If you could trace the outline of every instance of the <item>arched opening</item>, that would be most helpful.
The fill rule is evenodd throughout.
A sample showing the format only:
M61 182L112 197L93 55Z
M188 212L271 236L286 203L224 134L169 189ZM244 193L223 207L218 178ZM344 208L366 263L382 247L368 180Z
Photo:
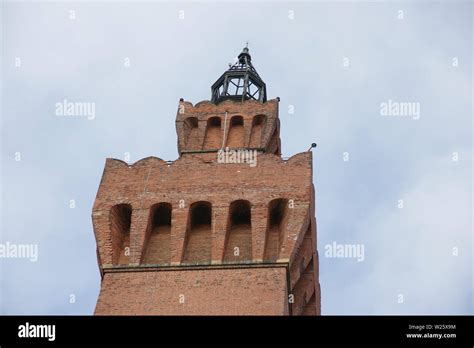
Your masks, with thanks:
M143 261L144 264L158 264L169 263L171 258L170 251L171 220L172 206L168 203L159 203L154 205L150 209L150 213L148 223L146 241L146 248Z
M130 248L130 232L132 209L131 205L127 204L119 204L112 207L109 215L112 244L112 264L121 265L129 264Z
M227 146L230 148L243 148L244 146L244 135L245 137L244 128L244 124L243 117L241 116L235 116L231 118L229 133L227 139Z
M195 117L187 117L184 122L187 129L191 129L199 127L198 126L198 119Z
M249 201L243 200L238 200L233 202L232 202L229 208L229 220L227 229L226 244L224 257L224 261L232 262L241 261L248 261L252 260L252 245L251 222L251 206Z
M186 236L186 244L183 262L188 263L210 263L211 259L212 235L212 205L208 202L200 201L192 204L190 208L190 215L188 218L188 224Z
M197 146L197 142L198 123L198 119L195 117L190 117L186 118L183 124L184 124L185 138L186 147L189 151L189 149L193 149Z
M221 117L210 117L207 122L206 132L204 144L204 149L218 149L222 147L222 140L221 121Z
M249 147L252 148L256 148L261 147L261 142L262 134L266 120L266 117L263 115L258 115L253 118L251 134Z
M264 255L264 260L270 261L274 261L278 259L281 250L281 246L283 241L283 234L284 228L285 216L287 212L287 199L276 199L270 202L268 212L268 218L266 234L266 239Z

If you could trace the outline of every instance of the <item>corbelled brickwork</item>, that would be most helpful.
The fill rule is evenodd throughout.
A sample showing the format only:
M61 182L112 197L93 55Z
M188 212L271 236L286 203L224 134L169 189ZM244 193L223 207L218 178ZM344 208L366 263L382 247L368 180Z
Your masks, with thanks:
M228 100L217 105L205 100L193 106L190 102L180 101L176 122L176 126L178 137L178 150L180 154L188 152L196 152L208 150L216 151L222 148L248 148L259 149L268 153L280 154L280 145L279 130L280 124L278 116L278 100L274 99L264 103L253 101L247 101L243 103L238 103Z
M320 315L320 293L316 242L315 199L312 181L312 152L302 152L284 161L280 155L278 100L241 102L228 100L217 104L205 101L193 106L190 102L180 101L176 118L179 158L171 163L155 157L148 157L130 165L117 159L107 159L92 213L102 279L101 289L95 314L191 315ZM254 157L237 156L232 150L250 152Z

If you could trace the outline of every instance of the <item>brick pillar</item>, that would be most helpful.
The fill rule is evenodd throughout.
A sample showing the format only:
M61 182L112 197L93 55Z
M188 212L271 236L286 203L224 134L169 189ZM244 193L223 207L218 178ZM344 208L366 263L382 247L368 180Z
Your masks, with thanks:
M179 265L183 257L184 249L184 245L186 233L188 229L189 204L185 202L181 202L181 208L180 206L180 202L175 202L177 203L173 204L172 211L171 234L170 238L171 256L171 265Z
M212 258L212 264L217 264L222 263L222 261L225 249L225 244L228 225L229 205L223 205L219 206L213 206L212 213L212 248L211 252Z
M205 120L202 120L198 121L198 132L196 142L196 147L191 150L202 150L206 133L207 127L207 121Z
M260 204L256 205L253 205L251 209L251 215L252 237L252 257L253 261L263 261L266 235L267 223L268 206L264 204Z
M92 216L94 231L96 236L98 252L101 260L102 266L112 266L113 262L112 259L113 255L112 244L112 239L109 220L109 210L101 210L97 211L93 211Z
M148 208L144 209L132 209L132 215L130 231L130 265L139 265L141 261L145 238L145 232L147 228L149 213L149 209Z
M250 143L252 128L253 118L251 119L245 119L244 117L244 147L248 147Z
M309 204L305 202L298 203L295 199L294 208L286 208L287 215L285 218L286 223L283 232L284 233L279 257L278 261L283 262L289 262L296 252L295 245L300 243L302 241L298 241L298 238L303 239L306 231L308 227L309 219L308 215L309 211Z

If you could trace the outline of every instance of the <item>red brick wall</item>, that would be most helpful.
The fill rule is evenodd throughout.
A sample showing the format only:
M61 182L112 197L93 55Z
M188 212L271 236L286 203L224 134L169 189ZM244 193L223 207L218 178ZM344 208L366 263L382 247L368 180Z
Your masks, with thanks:
M252 245L251 224L240 224L238 225L231 226L228 232L228 238L226 244L224 259L225 262L252 261Z
M172 207L171 240L171 261L177 263L183 260L184 243L190 211L190 205L198 201L206 201L212 205L212 260L217 262L222 261L230 205L233 201L244 199L250 201L252 214L252 259L256 261L263 259L263 255L268 221L268 205L275 197L294 201L294 209L287 209L286 224L279 259L288 259L293 258L293 250L303 229L303 225L309 217L309 208L311 204L311 153L304 152L293 157L287 161L283 161L277 156L269 154L259 154L256 167L245 164L224 164L204 161L197 155L185 155L170 165L160 159L149 157L130 166L119 160L108 159L106 165L93 210L93 220L99 251L103 265L113 265L111 252L113 240L110 229L109 213L113 206L124 203L131 205L133 210L130 236L131 264L139 264L144 256L146 233L151 206L161 202L170 203Z
M168 264L171 262L170 245L170 238L171 226L161 226L159 227L155 227L151 233L149 238L146 244L146 249L143 261L143 264Z
M267 315L287 315L288 311L286 271L285 267L273 267L271 268L183 270L135 272L122 272L106 273L103 280L101 290L95 312L96 315L138 315L250 315L254 314Z
M274 99L262 104L256 101L236 102L228 100L216 105L208 101L203 101L195 105L186 101L180 101L176 119L176 128L178 136L178 152L182 153L188 151L217 150L222 147L223 137L227 138L223 145L233 148L248 147L268 149L272 140L272 147L278 146L279 154L279 131L280 123L278 117L278 100ZM218 118L222 121L219 133L209 127L209 120L213 118ZM232 127L232 120L240 116L243 120L243 126ZM190 119L198 121L198 128L192 130L193 134L190 140ZM276 148L268 152L275 153Z

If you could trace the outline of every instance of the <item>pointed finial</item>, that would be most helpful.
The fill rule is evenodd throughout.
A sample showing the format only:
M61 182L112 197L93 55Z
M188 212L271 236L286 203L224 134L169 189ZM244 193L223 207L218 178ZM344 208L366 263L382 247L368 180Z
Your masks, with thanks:
M242 53L247 54L249 53L248 45L248 41L247 40L246 45L242 50Z

